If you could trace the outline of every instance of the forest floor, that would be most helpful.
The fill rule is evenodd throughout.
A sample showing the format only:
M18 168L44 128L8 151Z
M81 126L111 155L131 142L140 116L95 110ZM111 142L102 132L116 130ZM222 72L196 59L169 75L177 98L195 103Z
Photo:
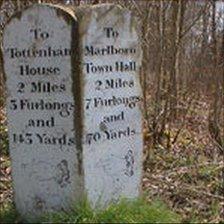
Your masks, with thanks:
M149 201L162 200L175 212L181 215L182 222L224 222L224 165L223 156L216 145L209 136L207 119L208 115L208 100L206 98L195 101L192 108L184 119L184 123L177 140L171 147L167 148L162 144L152 149L150 146L150 133L146 133L145 138L145 148L150 154L150 158L145 169L143 180L143 191ZM0 205L12 201L11 169L8 151L7 124L4 108L0 108L0 151L1 149L0 160L1 167L0 174ZM171 128L171 139L175 137L175 133L179 130L179 126L182 118L178 118Z
M171 125L171 143L179 131L179 135L175 143L168 148L163 146L164 144L159 145L152 150L152 148L147 148L150 143L150 137L146 139L145 150L149 150L150 156L143 179L143 188L147 195L149 200L152 200L156 197L162 198L171 208L182 216L183 222L204 222L215 223L224 222L224 160L223 153L218 146L212 139L209 134L208 127L209 97L200 98L200 100L194 100L190 110L184 118L182 117L177 118L176 122Z

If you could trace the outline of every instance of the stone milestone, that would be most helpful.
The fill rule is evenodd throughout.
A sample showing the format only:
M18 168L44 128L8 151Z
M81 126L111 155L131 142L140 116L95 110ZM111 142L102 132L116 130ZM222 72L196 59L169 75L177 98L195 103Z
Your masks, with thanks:
M5 29L3 39L3 44L4 70L6 75L7 95L7 109L9 133L10 153L12 164L13 185L15 194L15 200L18 211L25 216L34 216L50 211L65 210L69 208L80 195L83 181L81 159L81 147L76 134L80 126L78 117L79 113L77 105L80 91L79 89L77 74L75 72L75 45L77 41L77 24L75 16L60 8L49 5L40 5L36 4L17 14L10 20Z
M139 196L141 178L143 145L141 104L142 98L139 77L142 55L140 44L140 33L138 29L139 25L131 12L118 6L106 4L91 7L79 8L76 13L79 21L80 55L82 64L81 71L81 76L83 97L83 164L85 189L89 200L93 206L100 205L105 205L110 202L117 201L120 197L133 198Z

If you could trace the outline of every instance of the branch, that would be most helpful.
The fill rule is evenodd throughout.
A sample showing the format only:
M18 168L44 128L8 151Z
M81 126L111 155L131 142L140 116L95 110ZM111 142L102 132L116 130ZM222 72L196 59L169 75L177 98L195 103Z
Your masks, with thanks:
M209 8L210 7L208 2L207 2L204 8L200 10L200 11L198 15L189 26L189 27L185 29L185 30L180 37L181 40L191 29L200 18L202 15L202 14L206 12L207 8Z

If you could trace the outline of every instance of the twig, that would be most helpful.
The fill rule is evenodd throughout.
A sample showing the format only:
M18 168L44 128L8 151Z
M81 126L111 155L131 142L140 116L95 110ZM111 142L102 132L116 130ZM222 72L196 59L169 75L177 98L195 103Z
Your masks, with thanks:
M216 198L220 200L224 201L224 197L217 195L212 194L204 191L205 190L201 191L200 191L188 186L189 185L183 184L181 186L181 190L184 190L193 192L201 195L205 195L209 197ZM154 177L149 177L151 178L158 181L166 184L171 187L176 188L177 188L177 186L164 179L162 180L159 179Z

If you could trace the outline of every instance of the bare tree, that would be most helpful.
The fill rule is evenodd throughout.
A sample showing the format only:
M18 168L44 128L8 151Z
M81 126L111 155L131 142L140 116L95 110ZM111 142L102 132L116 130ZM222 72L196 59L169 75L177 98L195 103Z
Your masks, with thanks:
M221 73L219 73L218 64L217 40L216 36L217 34L216 13L216 0L212 0L212 43L213 63L213 68L214 82L213 80L214 85L213 94L214 96L213 101L210 106L209 121L209 129L211 136L221 148L221 151L223 151L223 144L221 136L220 126L219 122L221 114L222 97L222 93L221 78Z

